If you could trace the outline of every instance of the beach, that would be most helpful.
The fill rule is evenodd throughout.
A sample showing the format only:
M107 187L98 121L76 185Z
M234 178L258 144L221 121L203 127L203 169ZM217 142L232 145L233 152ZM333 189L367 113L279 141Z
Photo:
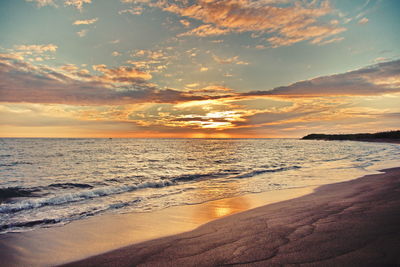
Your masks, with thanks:
M274 0L18 0L0 0L0 213L0 267L107 266L200 266L400 266L400 64L399 27L400 1Z
M234 265L268 266L291 265L314 266L376 266L400 264L398 249L400 245L400 168L386 169L382 174L368 175L354 180L321 186L312 193L301 197L264 206L219 219L206 224L192 231L168 237L129 246L81 261L71 263L64 266L209 266Z
M400 152L397 144L344 141L282 140L155 140L98 140L86 139L63 142L54 140L8 140L10 145L17 144L25 150L25 161L20 161L18 154L10 156L3 185L16 195L1 205L3 231L0 235L0 266L58 266L66 263L72 266L130 266L134 265L207 266L251 263L263 265L310 263L325 264L325 260L354 254L361 245L368 247L371 241L380 240L373 253L365 252L363 260L371 258L372 264L397 262L389 250L397 246L383 237L389 231L393 238L399 236L395 232L399 219L397 196L399 169L388 169L396 166ZM155 152L144 155L145 160L125 160L135 152L139 156L141 152L150 149L152 144ZM37 147L44 144L53 148L39 158L34 156ZM71 168L60 169L56 167L47 168L45 174L41 170L47 166L54 166L55 160L68 163ZM104 158L98 146L110 148L114 158ZM18 173L22 174L20 187L10 187ZM54 149L60 146L71 153L54 154ZM82 151L92 150L92 157L89 161ZM176 172L166 176L161 165L167 166L167 170ZM124 145L131 148L124 153L117 154ZM87 178L77 180L73 177L82 177L82 171L87 172ZM103 163L102 173L96 166L101 159ZM389 259L383 259L379 253L385 253ZM202 149L206 146L209 153L205 154ZM348 256L358 262L358 256ZM26 169L38 171L27 174ZM84 145L86 150L75 150ZM179 163L182 169L173 169ZM171 162L171 156L177 157Z
M38 228L32 231L7 233L0 236L0 266L54 266L79 260L138 243L163 237L174 235L193 230L200 226L213 220L250 209L302 196L313 192L315 187L305 187L251 194L230 198L226 198L194 205L176 206L153 212L116 214L107 214L88 218L57 227Z

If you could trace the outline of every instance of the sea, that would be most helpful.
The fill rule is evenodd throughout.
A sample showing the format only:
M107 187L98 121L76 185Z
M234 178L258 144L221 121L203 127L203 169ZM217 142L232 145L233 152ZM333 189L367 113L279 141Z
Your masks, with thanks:
M29 231L37 228L59 226L70 222L109 213L151 212L173 206L190 205L247 194L320 185L349 180L368 174L376 173L382 168L397 167L400 157L400 144L342 141L324 141L289 139L100 139L3 138L0 141L0 234L15 232Z

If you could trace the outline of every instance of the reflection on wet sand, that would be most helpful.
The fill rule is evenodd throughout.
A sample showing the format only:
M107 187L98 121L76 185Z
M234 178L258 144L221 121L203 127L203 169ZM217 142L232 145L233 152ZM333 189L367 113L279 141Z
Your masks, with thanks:
M209 185L202 188L194 192L194 197L198 199L198 202L202 202L205 198L209 200L216 199L218 200L203 203L200 205L195 205L195 207L192 211L192 216L191 220L196 224L201 224L218 218L249 209L250 205L247 200L247 196L240 196L233 198L229 198L219 199L228 192L232 195L239 195L240 191L236 183L224 183L222 187L217 182L213 182L213 180L209 180ZM214 154L210 156L210 151L213 153L228 155L235 155L238 148L236 143L231 141L229 142L223 142L222 140L216 141L212 139L203 141L213 144L214 149L208 149L204 151L203 158L213 158ZM188 154L192 153L192 143L184 143L184 149ZM220 168L216 163L215 167L216 169ZM220 171L216 170L217 174Z
M193 209L192 220L196 223L202 223L210 221L218 218L249 209L251 206L247 199L249 196L244 195L231 198L221 199L204 203L200 205L196 205L196 209ZM201 190L196 193L203 198L206 194L208 199L215 199L222 195L217 188L213 188L211 191L206 188ZM239 192L238 188L236 183L226 183L224 188L229 187L229 192Z
M217 200L212 202L208 202L197 206L193 214L193 218L195 222L205 222L235 213L248 209L250 206L245 196L240 196L240 197L225 199Z

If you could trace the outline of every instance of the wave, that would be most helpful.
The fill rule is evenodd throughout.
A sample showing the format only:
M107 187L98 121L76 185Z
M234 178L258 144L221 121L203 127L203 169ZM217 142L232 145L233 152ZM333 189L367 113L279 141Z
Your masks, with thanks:
M131 205L142 201L142 197L137 197L126 202L112 203L104 207L100 208L96 207L96 208L83 209L85 210L75 212L71 214L64 214L64 216L57 218L51 218L53 219L46 218L29 221L23 221L10 223L6 223L0 226L0 233L5 233L17 231L24 231L24 229L28 230L35 226L47 226L59 224L63 224L83 218L93 216L97 214L105 212L109 210L117 210Z
M0 188L0 203L4 201L12 198L21 197L30 197L35 196L34 192L37 190L28 189L19 187L8 187L6 188Z
M193 181L208 178L217 178L226 175L225 173L208 173L204 174L186 174L177 176L173 178L172 179L173 182L178 182Z
M208 173L202 174L204 173L196 174L187 174L178 176L171 178L171 181L176 182L183 182L203 180L208 179L225 177L228 178L251 178L251 177L265 173L279 172L284 171L285 171L302 168L299 166L292 166L290 167L284 167L271 169L271 168L253 171L246 173L240 174L240 171L234 169L230 170L224 170L220 172L212 173Z
M172 185L173 182L166 180L157 180L159 181L147 182L135 185L124 185L113 187L104 187L96 189L82 191L73 193L69 193L48 198L44 198L24 200L16 203L4 204L0 205L0 213L8 213L31 209L38 208L45 206L51 206L62 205L67 203L78 202L83 200L90 199L112 195L124 193L144 188L158 188Z
M0 226L0 232L2 232L17 228L27 228L32 227L38 225L43 225L56 224L60 222L62 220L56 219L41 219L39 220L30 221L24 222L19 222L1 225Z
M4 163L0 164L1 167L10 167L18 165L33 165L33 163L32 162L22 161L16 161L14 162L8 163Z
M225 177L238 178L248 178L265 173L272 172L277 172L301 168L298 166L294 166L290 167L284 167L272 169L257 170L247 173L237 175L237 170L232 171L226 170L222 172L199 174L189 174L166 178L154 181L131 185L107 186L94 189L92 185L80 183L57 183L48 185L47 188L74 188L89 189L76 192L60 194L52 197L31 199L23 200L16 203L3 203L0 207L0 213L5 213L18 212L24 210L39 208L45 206L54 206L102 197L130 192L140 189L149 188L160 188L178 184L182 182L186 182ZM18 197L22 196L27 197L33 196L38 197L37 195L31 193L38 188L29 190L17 188L16 190L11 190L12 194L7 191L3 191L3 195Z
M53 187L66 189L67 188L93 188L93 186L88 184L76 183L55 183L47 186L48 187Z
M258 170L250 172L240 175L233 177L236 178L249 178L258 175L266 173L269 173L278 172L292 170L302 168L299 166L293 166L289 167L284 167L272 169Z

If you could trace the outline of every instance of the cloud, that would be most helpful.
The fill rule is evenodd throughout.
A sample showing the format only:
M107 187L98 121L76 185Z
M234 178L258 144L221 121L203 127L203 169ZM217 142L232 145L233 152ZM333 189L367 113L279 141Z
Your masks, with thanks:
M97 65L93 68L101 74L99 75L92 75L86 70L81 70L74 65L67 65L59 70L43 66L35 66L17 59L6 57L0 58L0 102L9 102L18 103L22 102L33 103L49 103L64 104L87 105L117 105L137 103L160 103L164 102L169 103L177 103L183 101L188 101L208 99L208 97L199 95L195 95L171 89L159 89L145 80L152 77L145 73L129 67L108 68L104 65Z
M74 21L73 25L90 25L96 23L98 20L98 18L92 18L94 19L78 20ZM79 31L78 30L77 35L82 38L86 36L89 30L87 29L83 29Z
M190 22L188 20L182 19L178 21L185 27L189 27L190 26Z
M0 53L0 60L7 60L5 61L10 60L22 60L24 59L23 56L18 53Z
M236 108L228 102L223 100L222 101L218 100L206 99L208 100L193 101L176 104L168 104L156 105L141 111L132 113L130 119L134 120L137 124L154 128L155 126L158 129L168 127L174 129L206 129L225 130L234 127L236 122L242 121L243 116L249 115L249 111Z
M90 4L92 0L66 0L64 3L64 5L68 6L72 6L81 11L82 11L84 3L85 4Z
M143 69L150 72L160 72L165 70L167 65L171 63L173 56L172 54L177 52L172 51L172 47L167 47L163 49L148 50L150 49L141 49L133 51L130 56L134 59L126 62L133 65L138 68Z
M321 44L333 42L334 41L324 41L324 39L328 38L333 35L340 33L346 30L345 28L339 28L335 26L323 26L313 25L315 26L310 26L302 28L295 27L282 30L283 35L271 37L267 39L272 45L274 47L284 46L288 46L301 41L307 40L311 40L310 43L315 44ZM336 41L344 39L341 37L336 39Z
M198 88L200 84L188 84L184 92L174 89L161 89L149 82L152 77L150 74L138 69L124 66L113 68L103 65L93 65L96 76L78 65L68 64L56 69L41 65L35 66L11 55L0 55L0 102L17 103L42 103L96 106L139 105L153 105L155 110L151 111L124 113L127 121L131 121L142 127L169 129L181 128L194 130L199 129L225 131L235 129L239 132L247 133L253 129L280 129L302 127L306 130L316 123L329 125L339 121L349 121L356 117L369 122L375 118L376 110L367 112L352 105L351 98L357 96L373 96L400 93L400 60L377 64L345 73L319 77L266 91L252 91L245 93L236 92L230 88L218 85L212 85ZM101 112L101 120L116 120L121 112L113 108L107 113ZM94 111L93 114L85 113L85 119L91 118L100 112ZM257 107L253 102L263 100Z
M0 59L7 60L15 59L22 60L27 60L32 62L35 61L41 61L54 59L54 55L58 48L58 46L53 44L46 45L16 45L11 49L0 49L7 52L5 53L0 53Z
M72 24L75 25L88 25L93 24L98 21L98 18L92 18L94 19L81 20L77 20Z
M241 116L243 116L243 112L239 110L221 111L209 112L204 115L182 115L171 119L165 123L166 125L186 127L194 128L209 129L227 129L235 127L235 123L242 120Z
M82 30L77 32L77 35L80 37L85 37L87 35L88 31L88 29L82 29Z
M46 45L16 45L14 46L15 50L26 51L32 51L36 53L52 52L56 52L56 51L58 48L58 46L53 44L48 44Z
M13 108L21 107L34 108L34 103L41 103L39 110L44 112L39 114L31 111L16 110L12 112L15 116L2 120L2 124L33 127L43 125L75 125L79 128L87 122L98 121L99 132L106 122L119 123L132 123L138 132L147 129L152 132L163 131L172 133L178 131L194 132L199 130L231 134L246 134L253 137L261 133L270 133L274 131L287 131L296 135L324 127L344 127L349 124L361 123L364 130L378 120L385 120L386 124L396 122L400 111L396 105L397 98L392 95L378 96L383 94L400 93L400 60L377 64L345 73L320 77L265 91L253 91L246 93L240 93L220 85L212 85L196 89L200 85L192 85L184 91L172 89L161 89L149 82L151 76L142 71L124 66L115 68L99 65L93 66L96 76L78 65L70 64L64 65L57 69L40 65L36 66L25 62L14 55L0 55L0 101ZM356 100L363 101L370 98L375 104L380 99L382 107L368 108L358 105ZM76 105L73 109L63 106L46 104L61 104ZM392 99L392 107L388 105L388 99ZM8 111L2 111L0 106L0 113L6 115ZM41 117L34 119L35 114Z
M121 0L121 2L126 3L147 3L151 1L152 0Z
M344 40L344 37L337 37L333 38L327 40L321 41L317 44L320 45L324 45L332 43L336 43L341 41Z
M141 57L145 57L148 59L153 60L157 60L166 59L166 57L164 53L161 49L157 50L139 50L135 51L135 53L131 56Z
M239 60L239 58L240 57L236 56L229 58L221 58L215 55L212 55L212 56L214 60L215 61L220 64L232 64L243 65L247 65L250 63L243 61Z
M60 67L60 69L69 73L73 73L79 70L79 67L74 64L67 64Z
M189 31L178 35L178 37L189 36L197 36L202 37L211 36L224 35L229 33L230 31L229 29L225 29L219 28L209 24L204 24L206 25L202 25Z
M193 83L189 84L186 84L185 87L194 88L194 87L198 87L199 85L199 83Z
M216 85L211 85L198 89L192 89L186 92L195 95L200 95L200 94L204 95L213 96L218 96L221 98L234 96L235 94L232 89L227 87ZM186 87L192 88L197 87L200 85L198 84L193 84L195 85L191 86L186 85Z
M82 11L84 3L85 4L90 4L92 0L64 0L64 5L66 6L70 6L74 7L79 10ZM57 7L55 0L26 0L24 1L31 2L35 2L37 6L37 7L52 6Z
M302 41L308 41L313 44L318 44L329 38L347 30L338 23L333 23L325 22L322 18L326 16L334 16L335 12L330 6L328 1L289 1L241 0L221 0L217 1L207 0L202 0L193 2L185 1L160 1L155 0L146 2L151 6L160 8L165 11L176 14L184 18L190 18L202 22L203 24L186 32L180 34L177 36L198 36L202 37L220 35L225 35L229 33L257 32L259 36L266 35L270 35L267 39L273 47L289 45ZM338 21L331 18L331 21Z
M369 19L365 17L364 17L358 21L358 24L362 24L360 25L365 24L369 22Z
M324 76L305 81L297 82L287 86L283 86L275 88L269 91L255 91L243 94L246 95L271 96L294 97L308 97L331 96L344 96L367 95L378 95L396 93L400 93L400 60L393 61L381 63L356 70L334 75Z
M38 7L51 6L56 6L56 3L55 5L54 0L25 0L28 2L35 2Z
M0 107L0 115L1 119L0 122L4 127L4 125L11 126L27 126L32 127L39 126L77 126L84 123L83 121L73 120L70 116L66 116L67 112L62 111L61 109L53 106L51 107L38 104L22 104L18 105L2 104Z
M152 78L151 74L144 72L134 68L123 66L111 69L107 68L106 65L95 65L94 64L93 69L103 74L104 75L100 76L103 81L112 82L120 82L124 83L129 82L133 82L133 83L144 80L148 80Z
M129 13L133 15L141 15L143 13L144 9L143 7L137 6L138 7L133 7L129 9L127 9L121 10L117 13L121 15L122 14Z

